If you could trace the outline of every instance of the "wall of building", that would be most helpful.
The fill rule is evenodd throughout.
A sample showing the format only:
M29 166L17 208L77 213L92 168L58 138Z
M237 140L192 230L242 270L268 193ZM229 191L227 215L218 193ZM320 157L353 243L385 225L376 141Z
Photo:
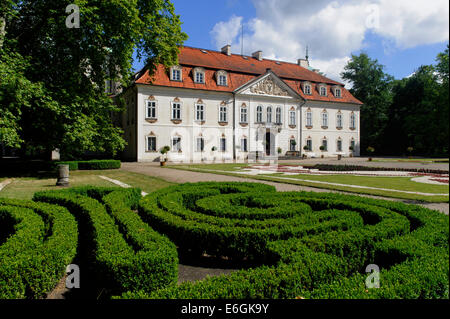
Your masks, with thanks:
M355 148L353 152L353 156L359 156L360 152L360 127L359 123L360 113L360 106L355 104L333 103L316 102L308 101L302 108L302 134L301 149L304 154L303 148L307 143L309 137L312 141L312 151L305 153L319 157L323 154L325 157L334 156L341 154L344 156L349 156L351 152L349 148L352 138L355 142ZM326 111L328 114L328 128L322 127L322 113ZM354 130L350 128L350 116L352 112L355 114L356 121ZM328 151L322 151L319 149L325 137L328 142ZM312 113L312 127L307 126L307 113L309 109ZM337 115L340 111L342 115L342 128L337 128ZM340 137L342 141L342 152L338 152L337 147L337 141Z

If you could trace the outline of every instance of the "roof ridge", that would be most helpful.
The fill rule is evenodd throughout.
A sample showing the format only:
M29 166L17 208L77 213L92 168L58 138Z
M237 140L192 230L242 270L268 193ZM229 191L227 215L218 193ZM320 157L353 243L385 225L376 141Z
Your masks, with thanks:
M341 82L331 79L325 76L311 70L307 68L300 66L298 63L280 60L270 59L264 58L261 60L265 61L283 63L297 66L309 72L310 72L314 73L327 80L330 82L338 83L344 87L346 86ZM202 50L216 53L223 54L223 52L216 50L201 48L190 46L183 46L180 48L187 48L197 50ZM253 58L253 56L231 53L231 56L238 56L244 57ZM326 83L324 82L316 82L319 83ZM317 81L313 81L311 82L315 82ZM253 74L255 73L250 73Z

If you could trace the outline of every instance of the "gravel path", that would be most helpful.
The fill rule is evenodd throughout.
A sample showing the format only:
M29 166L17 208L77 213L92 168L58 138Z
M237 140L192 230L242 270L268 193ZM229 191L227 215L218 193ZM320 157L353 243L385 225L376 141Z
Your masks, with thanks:
M258 182L275 186L278 191L303 191L326 192L331 192L346 193L343 192L304 186L266 181L256 180L253 179L207 173L194 172L167 168L161 168L158 163L122 163L122 169L124 170L162 178L168 181L178 183L210 181L227 182L233 181L248 182ZM440 211L447 215L449 214L449 203L421 203L409 200L406 200L367 195L359 195L368 197L395 201L399 201L411 204L418 204L424 207ZM391 163L382 163L386 165ZM408 164L415 164L413 163L405 163Z

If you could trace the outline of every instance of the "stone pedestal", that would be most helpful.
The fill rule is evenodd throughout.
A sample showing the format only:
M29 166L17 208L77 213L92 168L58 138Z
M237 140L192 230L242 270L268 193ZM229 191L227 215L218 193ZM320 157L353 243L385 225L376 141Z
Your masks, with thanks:
M68 186L69 184L69 165L58 165L58 177L56 185L59 186Z

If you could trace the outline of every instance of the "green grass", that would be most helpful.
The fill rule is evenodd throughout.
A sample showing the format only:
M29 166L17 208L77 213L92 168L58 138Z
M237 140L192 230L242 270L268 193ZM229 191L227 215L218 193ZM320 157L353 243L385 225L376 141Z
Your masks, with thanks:
M384 190L362 189L336 185L329 185L312 182L316 181L372 187L415 192L443 194L449 192L449 187L444 185L436 185L420 183L412 181L410 177L394 177L335 175L310 175L304 174L285 176L277 173L273 174L250 175L240 174L239 169L249 164L207 164L205 165L174 165L169 167L183 170L200 171L211 173L262 180L285 183L318 188L379 196L429 202L449 202L449 196L443 196L439 195L433 196L394 192ZM294 178L299 180L287 180L282 177Z
M162 179L157 178L120 170L93 170L91 171L76 171L70 172L70 186L82 186L86 185L97 186L116 186L116 185L99 177L99 175L106 176L110 178L115 179L134 187L138 187L142 190L148 193L158 189L172 185L173 184ZM55 190L62 188L55 186L57 177L41 176L39 177L13 177L14 181L0 191L0 197L8 198L27 199L31 199L34 193L38 191Z

